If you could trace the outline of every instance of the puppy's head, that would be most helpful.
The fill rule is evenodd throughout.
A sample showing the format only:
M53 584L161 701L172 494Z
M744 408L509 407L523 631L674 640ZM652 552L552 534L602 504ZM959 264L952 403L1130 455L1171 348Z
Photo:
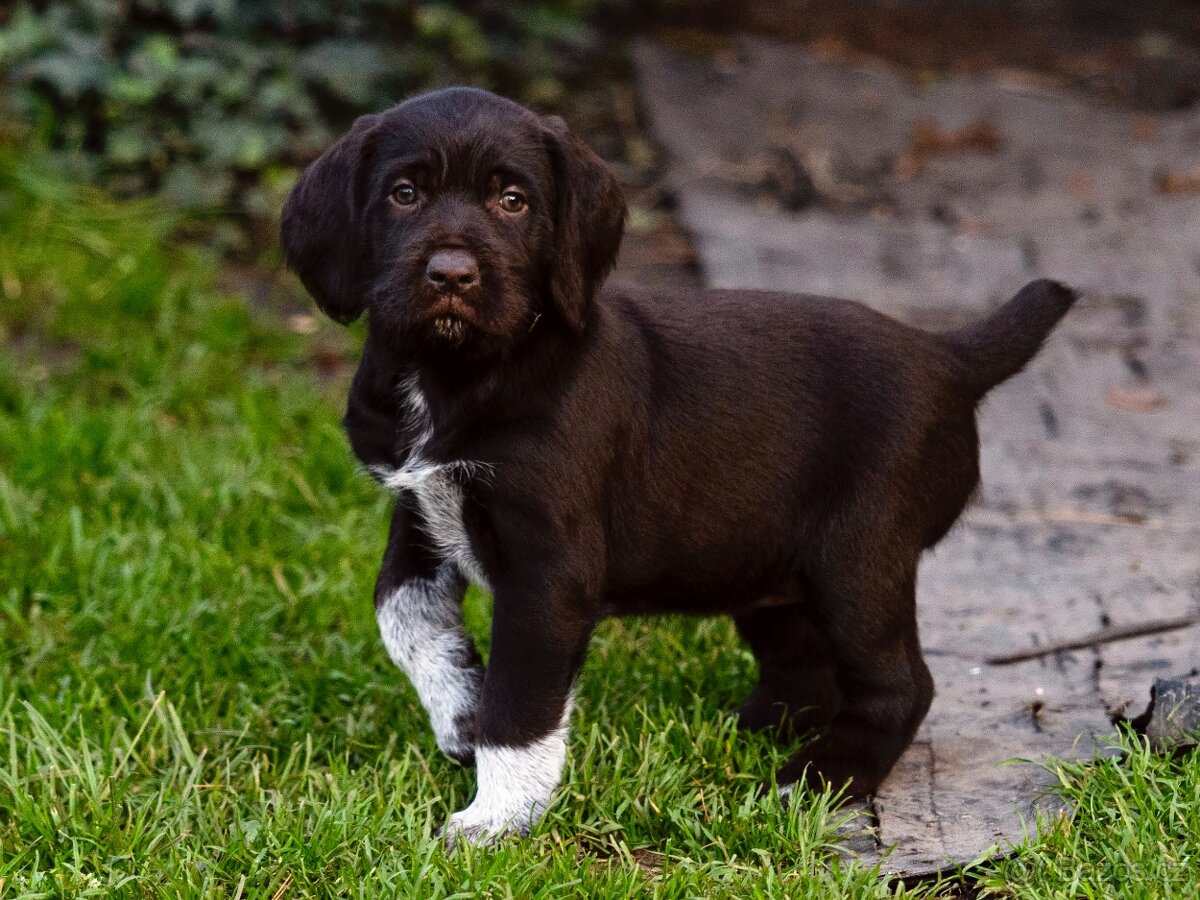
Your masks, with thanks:
M361 117L351 131L306 170L290 194L283 214L282 237L286 258L324 311L345 324L367 311L373 328L381 328L397 340L416 347L498 349L522 340L542 315L555 318L576 331L585 328L595 292L616 259L626 210L618 183L607 167L555 117L541 117L515 103L477 89L450 88L413 98L383 113Z

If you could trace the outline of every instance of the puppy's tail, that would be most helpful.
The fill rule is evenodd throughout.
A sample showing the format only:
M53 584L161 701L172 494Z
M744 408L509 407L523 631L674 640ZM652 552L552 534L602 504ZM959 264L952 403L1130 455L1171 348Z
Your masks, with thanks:
M1070 309L1077 299L1076 291L1058 282L1043 279L1030 282L991 316L960 329L941 335L951 350L965 366L969 387L980 399L991 389L1019 372L1039 350L1048 334Z

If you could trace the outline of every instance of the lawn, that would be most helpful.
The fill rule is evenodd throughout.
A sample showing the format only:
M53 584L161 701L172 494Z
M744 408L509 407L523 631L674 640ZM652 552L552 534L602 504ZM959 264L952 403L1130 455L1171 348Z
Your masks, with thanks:
M388 660L377 637L370 594L387 524L387 499L356 468L338 423L357 338L296 312L296 287L281 279L241 297L204 251L178 242L176 222L152 205L114 201L62 181L45 162L0 150L0 897L602 896L721 897L888 896L907 893L832 852L838 815L829 797L805 798L788 809L758 797L757 787L788 754L759 737L738 734L726 713L753 684L753 664L725 620L658 619L606 623L597 634L579 687L566 785L532 839L489 850L445 851L435 832L472 791L472 774L439 756L414 693ZM1080 811L1074 821L1053 824L1012 859L969 870L970 889L989 895L1030 897L1199 896L1200 888L1200 758L1158 758L1128 738L1124 760L1061 768L1063 790ZM469 594L467 623L486 650L488 597ZM963 886L951 881L910 889L914 895L953 896Z

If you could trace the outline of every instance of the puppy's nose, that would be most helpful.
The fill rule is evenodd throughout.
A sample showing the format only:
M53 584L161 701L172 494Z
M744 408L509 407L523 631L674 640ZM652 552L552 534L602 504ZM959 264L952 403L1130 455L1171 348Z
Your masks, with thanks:
M478 284L479 280L479 268L475 257L467 250L455 248L437 250L427 263L426 278L439 290L460 293Z

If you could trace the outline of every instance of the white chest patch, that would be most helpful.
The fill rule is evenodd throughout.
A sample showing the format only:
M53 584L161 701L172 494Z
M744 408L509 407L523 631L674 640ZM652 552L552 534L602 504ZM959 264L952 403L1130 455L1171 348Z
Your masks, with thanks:
M400 468L374 467L372 471L386 487L396 492L409 491L414 496L425 523L425 531L442 557L454 563L468 580L488 588L486 577L472 550L463 522L463 482L468 478L481 475L486 467L472 461L463 460L437 464L424 457L425 447L432 435L432 423L426 402L418 387L415 376L410 376L401 386L409 412L419 423L420 433L404 466Z

